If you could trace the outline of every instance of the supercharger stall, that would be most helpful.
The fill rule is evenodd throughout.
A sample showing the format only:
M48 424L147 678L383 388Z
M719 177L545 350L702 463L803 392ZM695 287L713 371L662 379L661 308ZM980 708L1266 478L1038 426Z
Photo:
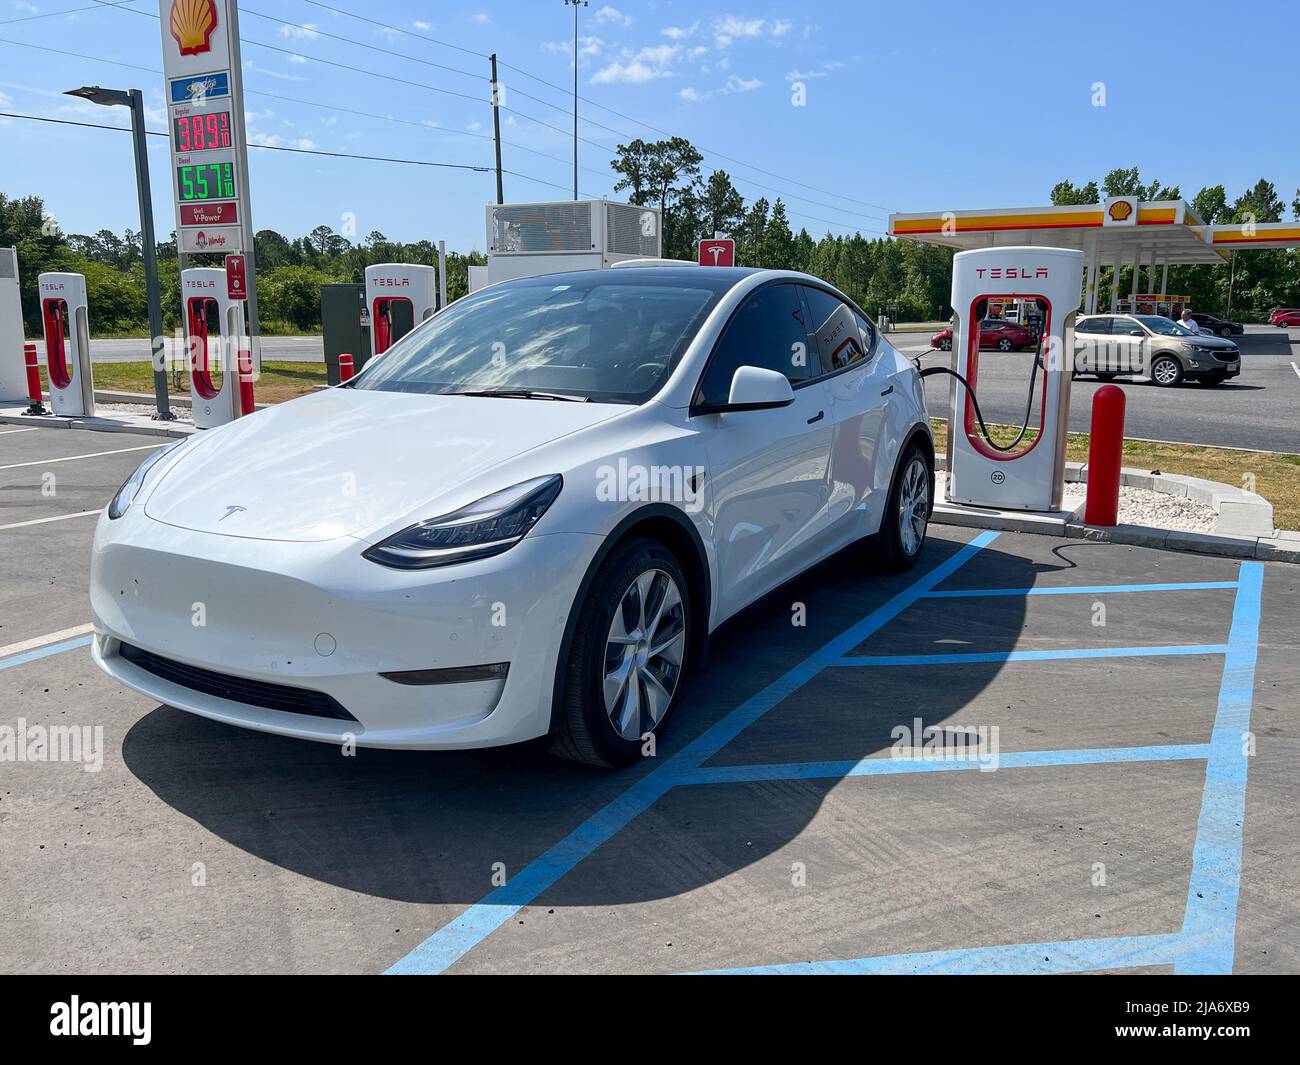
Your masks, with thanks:
M48 381L53 414L72 416L92 416L95 410L92 366L89 339L87 290L85 276L78 273L46 272L38 276L38 294L45 345Z
M24 354L24 330L16 249L0 247L0 405L27 401L26 372Z
M953 327L953 379L950 391L947 496L948 502L1026 511L1057 511L1062 501L1075 320L1081 301L1084 255L1081 251L1038 247L1007 247L965 251L954 256L952 289ZM1030 303L1043 317L1042 335L1035 351L995 356L1002 361L1011 360L1023 368L1028 397L1022 427L1015 439L1004 443L988 431L978 405L980 363L979 326L991 303Z
M365 296L370 325L371 358L378 357L423 321L432 316L437 308L437 275L434 267L418 264L388 263L368 266L365 270Z
M190 268L181 272L181 288L186 351L193 423L198 428L212 428L233 421L241 412L238 384L238 352L248 345L242 301L229 299L226 270L219 268Z

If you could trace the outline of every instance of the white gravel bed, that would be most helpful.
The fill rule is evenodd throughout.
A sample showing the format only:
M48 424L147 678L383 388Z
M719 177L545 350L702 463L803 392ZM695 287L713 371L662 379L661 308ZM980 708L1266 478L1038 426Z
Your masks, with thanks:
M1120 486L1118 521L1122 524L1142 525L1180 531L1210 533L1214 531L1217 516L1213 506L1187 498L1135 487ZM1086 499L1086 483L1068 483L1064 486L1062 509L1073 510L1082 506ZM946 471L937 471L936 476L936 499L943 500L945 491Z

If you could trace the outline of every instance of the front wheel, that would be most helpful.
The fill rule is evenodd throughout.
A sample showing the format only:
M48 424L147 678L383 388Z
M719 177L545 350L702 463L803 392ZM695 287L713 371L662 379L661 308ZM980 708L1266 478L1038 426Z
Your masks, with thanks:
M1229 338L1232 334L1232 330L1229 328L1223 328L1220 332L1221 337L1225 338Z
M1183 372L1182 367L1178 360L1168 355L1163 355L1158 357L1151 363L1151 378L1158 387L1175 387L1183 381Z
M551 746L552 753L601 768L625 765L638 758L649 733L661 734L673 708L693 634L689 590L681 567L673 553L656 541L639 539L615 549L599 569L579 610L568 661Z
M926 454L918 444L912 443L906 449L898 466L877 539L879 557L882 568L899 571L911 568L918 558L924 543L932 510L934 483L933 469Z
M1006 338L998 339L997 348L1000 352L1010 352L1014 346L1010 340Z
M945 338L940 340L938 346L940 350L949 351L952 349L952 338Z

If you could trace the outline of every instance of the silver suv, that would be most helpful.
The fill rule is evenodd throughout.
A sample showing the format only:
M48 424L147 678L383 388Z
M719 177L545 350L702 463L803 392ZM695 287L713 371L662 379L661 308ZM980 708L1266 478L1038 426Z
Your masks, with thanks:
M1240 374L1239 346L1231 341L1203 334L1195 334L1161 315L1092 315L1079 318L1075 326L1075 375L1089 373L1106 382L1122 375L1148 377L1158 387L1174 387L1189 379L1213 386Z

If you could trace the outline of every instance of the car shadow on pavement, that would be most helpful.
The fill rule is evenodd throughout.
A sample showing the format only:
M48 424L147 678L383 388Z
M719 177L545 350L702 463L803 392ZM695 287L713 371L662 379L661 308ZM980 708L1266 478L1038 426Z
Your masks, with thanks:
M872 573L849 549L765 597L715 633L706 667L689 682L657 759L614 773L581 767L546 754L544 741L493 750L450 752L360 751L346 758L337 747L239 729L163 706L144 715L123 738L123 758L130 771L165 803L247 854L313 880L382 898L421 903L471 904L488 894L493 863L502 862L511 876L756 693L961 548L960 540L931 537L915 571L897 576ZM600 875L569 876L561 886L562 906L633 902L678 894L726 876L790 842L805 826L836 779L800 782L798 798L765 815L765 830L737 849L706 831L749 791L745 786L676 787L646 815L656 828L698 837L706 852L670 866L649 856L654 872L628 858L617 837L587 860L599 864ZM905 688L907 670L841 670L858 695L818 709L817 737L795 722L788 761L805 761L820 735L832 740L833 758L844 758L845 736L852 737L853 758L888 750L894 725L911 724L916 707ZM945 670L945 683L931 686L926 724L941 724L967 707L999 672L995 667ZM977 600L981 633L1006 643L993 647L982 637L980 651L1011 650L1023 626L1024 598L1013 596ZM1073 567L1068 559L1037 563L993 546L981 552L979 569L1007 587L1029 587L1040 573ZM951 651L926 638L914 653ZM906 613L886 626L894 639L907 624ZM792 625L796 604L803 604L806 625ZM718 753L721 761L737 760L729 747Z

